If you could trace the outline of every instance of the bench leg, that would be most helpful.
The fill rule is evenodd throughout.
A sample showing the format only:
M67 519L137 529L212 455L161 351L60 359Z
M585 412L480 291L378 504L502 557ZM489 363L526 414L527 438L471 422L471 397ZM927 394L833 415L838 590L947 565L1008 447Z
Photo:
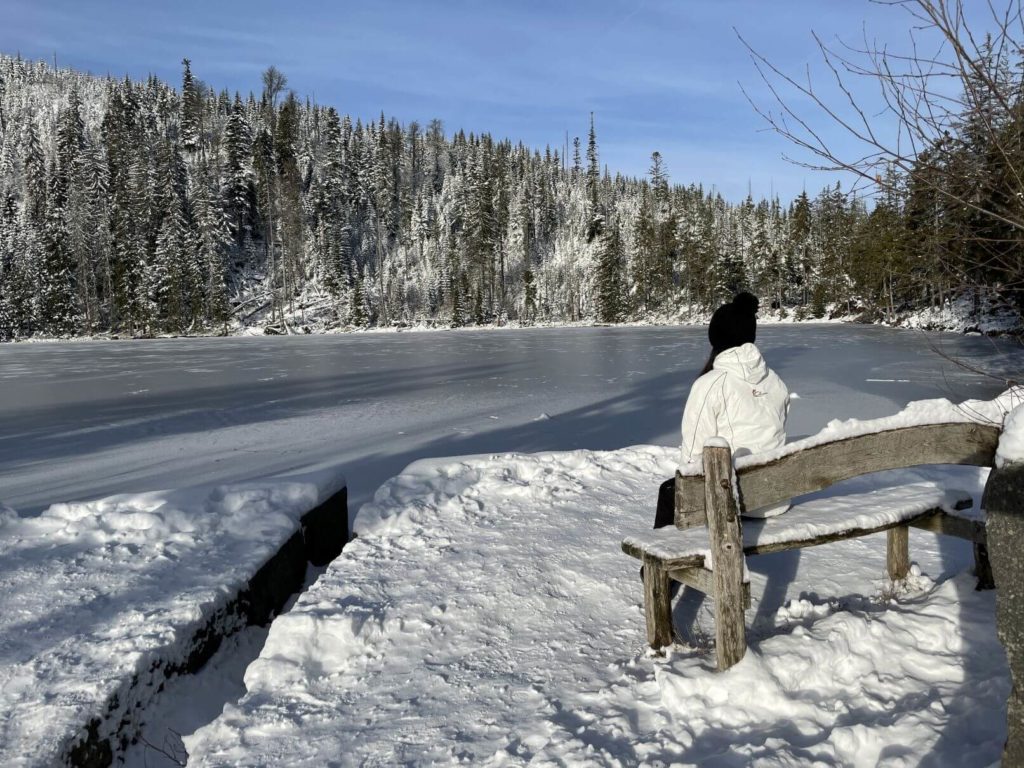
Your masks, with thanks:
M887 530L887 570L889 578L894 581L902 580L908 575L910 567L909 550L909 529L906 525Z
M659 649L671 644L673 633L671 610L671 596L669 576L658 560L648 557L644 557L644 602L648 641L652 648Z
M705 446L703 453L705 473L705 507L707 511L712 558L712 580L715 604L716 644L719 671L725 671L740 661L746 652L743 588L744 557L738 509L732 488L733 471L731 453L729 447Z
M986 542L975 542L974 547L975 569L974 573L977 579L976 590L987 590L995 588L995 584L991 566L989 559L988 550Z
M725 671L740 661L745 654L746 648L742 572L742 558L736 568L729 564L713 571L717 659L719 671Z

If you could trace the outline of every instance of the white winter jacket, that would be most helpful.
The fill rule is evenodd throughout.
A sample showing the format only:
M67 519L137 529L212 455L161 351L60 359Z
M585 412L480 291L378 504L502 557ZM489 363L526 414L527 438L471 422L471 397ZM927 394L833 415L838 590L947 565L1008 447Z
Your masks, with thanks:
M766 451L782 446L786 439L785 425L789 407L789 393L783 381L769 368L755 344L747 343L741 346L725 350L716 357L712 370L698 379L692 387L684 409L682 424L681 464L701 461L704 444L710 437L719 436L727 440L735 457ZM790 504L786 503L775 507L747 512L752 516L767 516L784 512Z

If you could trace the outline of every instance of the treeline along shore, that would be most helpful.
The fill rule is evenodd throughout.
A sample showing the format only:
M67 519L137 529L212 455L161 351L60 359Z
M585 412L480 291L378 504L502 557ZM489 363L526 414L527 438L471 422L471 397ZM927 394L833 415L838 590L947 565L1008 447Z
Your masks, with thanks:
M830 185L814 196L727 201L710 186L673 184L660 154L654 151L646 178L625 177L602 166L593 115L586 137L565 148L532 148L486 134L446 133L441 121L402 124L384 116L364 122L296 95L273 66L263 73L259 89L244 95L205 86L185 59L180 89L152 77L140 82L93 75L0 55L0 339L116 334L134 335L218 333L250 324L289 329L301 318L321 328L668 320L702 315L741 288L751 289L780 316L806 319L840 315L887 321L970 295L1020 308L1016 281L1004 264L1019 260L1020 238L947 202L936 185L904 182L895 173L879 179L880 194L869 200ZM979 195L1000 195L999 179L985 177L985 132L972 132L969 114L954 141L967 173L952 174ZM978 243L1004 258L989 259Z

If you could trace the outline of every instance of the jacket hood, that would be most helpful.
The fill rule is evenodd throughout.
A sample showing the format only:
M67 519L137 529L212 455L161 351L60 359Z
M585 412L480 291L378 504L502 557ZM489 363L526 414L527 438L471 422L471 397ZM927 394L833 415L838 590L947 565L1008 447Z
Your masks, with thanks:
M768 376L768 367L761 353L753 343L746 343L740 346L728 349L718 354L713 365L713 369L727 372L735 375L753 385L759 384Z

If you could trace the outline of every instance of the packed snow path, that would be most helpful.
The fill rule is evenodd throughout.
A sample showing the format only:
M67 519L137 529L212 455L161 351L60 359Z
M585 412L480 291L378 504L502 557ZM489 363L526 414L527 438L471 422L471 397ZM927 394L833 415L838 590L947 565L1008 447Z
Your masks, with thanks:
M30 515L54 503L214 482L235 482L318 465L342 465L350 481L350 508L357 511L379 485L418 458L494 452L617 448L637 444L676 445L683 401L708 352L705 328L637 327L359 334L312 337L274 337L0 345L0 501ZM991 396L1002 389L999 383L957 368L928 349L928 338L939 339L946 351L974 360L984 357L1005 368L1022 368L1019 346L987 339L848 325L777 325L761 327L758 340L769 362L801 398L792 405L790 439L815 432L832 418L871 418L891 414L911 400L941 396L957 401Z
M246 695L211 724L185 739L190 765L231 766L470 765L877 765L985 766L999 759L1004 737L1008 670L994 631L994 592L975 592L969 544L914 531L910 548L918 565L896 601L880 596L885 569L885 535L751 559L753 608L748 614L752 651L728 673L716 673L713 654L702 649L714 628L694 593L685 593L676 606L676 627L688 627L689 646L675 645L664 659L647 654L637 564L618 550L622 534L650 522L655 484L674 470L676 450L644 446L615 451L506 455L420 462L386 484L358 515L358 537L286 614L274 621L265 648L245 674ZM929 486L942 471L899 471L843 484L836 489L864 490L874 483ZM986 471L965 466L945 479L978 494Z

